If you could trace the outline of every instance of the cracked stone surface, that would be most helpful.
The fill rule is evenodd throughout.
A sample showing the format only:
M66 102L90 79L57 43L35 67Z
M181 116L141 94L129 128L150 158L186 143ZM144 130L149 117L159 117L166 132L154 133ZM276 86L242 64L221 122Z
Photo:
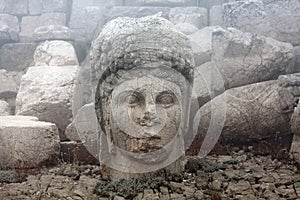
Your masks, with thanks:
M294 52L293 47L291 44L278 41L274 39L249 33L243 32L234 28L223 29L221 28L213 32L212 41L212 60L222 75L226 89L264 81L277 79L279 75L292 73L294 69Z
M35 66L58 66L75 65L79 65L75 50L72 44L68 42L59 40L55 40L53 41L46 41L41 44L37 47L35 52L34 55L34 60Z
M246 152L242 151L232 152L232 155L209 156L205 159L200 159L196 157L189 157L186 166L185 172L181 174L165 175L161 175L145 180L138 181L134 179L114 181L108 181L102 178L100 167L91 165L79 166L75 164L63 164L53 168L43 168L42 170L32 173L18 183L14 183L15 172L4 172L0 171L0 196L8 200L23 199L60 199L64 200L75 199L93 199L97 200L114 199L132 199L136 200L145 199L190 199L194 200L211 199L247 199L251 200L264 199L276 200L291 199L300 199L300 175L298 170L291 160L279 160L270 156L255 156L247 150ZM143 185L146 180L149 184Z
M72 101L75 85L75 78L78 70L78 66L37 66L33 67L30 67L25 75L23 75L20 88L17 96L16 103L16 115L24 115L35 116L39 118L40 120L55 123L61 131L63 130L71 123L73 115L72 112Z
M21 168L33 168L38 166L55 162L58 157L59 149L59 135L58 130L55 124L45 122L37 121L36 118L31 117L15 116L2 116L0 119L0 147L0 168L3 169L12 168L16 169Z

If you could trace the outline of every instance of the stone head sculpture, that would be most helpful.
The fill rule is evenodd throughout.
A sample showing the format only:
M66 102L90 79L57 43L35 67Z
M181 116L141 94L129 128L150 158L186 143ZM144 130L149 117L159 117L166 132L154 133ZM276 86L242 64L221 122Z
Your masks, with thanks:
M93 84L97 86L95 94L95 104L96 114L102 130L100 141L100 163L116 170L131 174L136 173L148 173L172 165L180 166L180 164L175 164L184 153L184 135L188 133L190 103L193 78L194 63L190 43L185 35L173 29L171 22L156 16L135 19L131 18L120 18L110 21L94 41L92 45L91 61ZM171 167L173 171L178 171L178 167Z

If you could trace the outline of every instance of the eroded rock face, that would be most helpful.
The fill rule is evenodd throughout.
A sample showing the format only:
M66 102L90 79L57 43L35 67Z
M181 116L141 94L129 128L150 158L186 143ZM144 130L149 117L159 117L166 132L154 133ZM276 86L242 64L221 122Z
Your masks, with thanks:
M36 119L31 117L15 116L5 116L0 118L0 138L1 136L0 145L0 168L4 169L9 168L29 168L38 167L42 165L49 164L54 161L58 158L59 150L59 135L58 130L55 124L37 121Z
M3 69L1 69L0 72L0 98L11 98L15 97L18 91L18 86L13 77L11 73Z
M91 63L93 78L93 82L97 84L95 100L96 113L102 130L101 140L100 162L116 170L111 178L130 177L137 172L145 174L162 168L172 164L170 171L182 171L181 157L184 151L183 135L187 133L188 116L191 96L190 92L193 79L193 68L194 64L190 42L186 36L172 28L172 24L165 19L155 16L142 18L119 18L108 23L92 44L91 57Z
M30 67L27 72L22 78L21 85L17 96L16 103L16 115L23 115L36 116L41 120L55 123L59 129L63 130L71 123L72 119L72 101L75 84L75 79L78 68L78 66L66 66L62 67L58 66L53 66L49 67L45 66L37 66L33 67Z
M0 44L19 41L18 40L18 35L20 31L19 23L18 22L18 18L15 16L7 14L0 14Z
M230 89L216 97L211 101L205 104L197 113L197 117L200 117L200 122L198 132L198 139L202 140L207 136L208 144L213 141L219 139L215 132L208 132L221 124L224 123L221 130L221 134L219 142L226 145L231 144L240 144L238 143L254 140L258 140L270 137L281 136L287 135L291 133L290 123L290 119L292 115L295 102L294 95L285 87L280 86L277 81L268 81ZM210 125L211 116L225 114L224 121L214 122Z
M294 52L292 44L280 42L271 38L260 36L254 34L242 32L242 31L232 28L228 28L227 30L223 29L219 29L213 32L212 41L212 59L222 75L225 83L225 88L230 88L264 81L277 79L279 75L290 73L292 73L294 69Z
M57 66L74 65L78 65L78 62L75 50L72 44L68 42L57 40L53 40L55 41L46 41L37 47L37 48L34 54L34 58L35 66L46 66L44 65L53 66Z
M224 4L223 12L223 16L224 22L227 27L235 27L240 29L244 31L255 33L271 37L280 41L292 43L294 45L300 45L300 34L299 36L300 26L299 22L300 20L299 12L300 10L300 3L298 0L294 0L286 1L282 0L276 1L259 0L257 1L241 1L233 2L228 4Z

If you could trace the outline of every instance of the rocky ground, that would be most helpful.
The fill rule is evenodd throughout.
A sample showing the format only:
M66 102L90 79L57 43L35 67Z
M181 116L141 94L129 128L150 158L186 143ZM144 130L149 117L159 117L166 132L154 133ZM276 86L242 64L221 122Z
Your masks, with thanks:
M164 199L244 199L300 199L300 174L296 167L292 161L275 159L270 156L255 156L250 152L245 152L242 150L229 156L210 156L202 160L195 157L188 157L188 161L186 165L186 171L182 174L166 174L156 177L152 177L146 180L139 180L133 179L127 180L111 181L103 180L98 166L86 165L82 166L74 164L64 164L51 168L45 168L38 171L34 171L30 172L31 175L23 175L19 172L0 171L0 197L5 200L38 199L63 199L70 200L85 199L89 200L98 199Z

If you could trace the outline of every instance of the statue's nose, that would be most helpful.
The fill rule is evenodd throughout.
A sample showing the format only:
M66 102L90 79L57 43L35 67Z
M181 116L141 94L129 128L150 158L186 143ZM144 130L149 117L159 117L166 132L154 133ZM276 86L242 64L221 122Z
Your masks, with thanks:
M156 120L156 106L154 105L147 105L145 109L144 115L140 123L143 126L152 126L154 123L155 118Z

